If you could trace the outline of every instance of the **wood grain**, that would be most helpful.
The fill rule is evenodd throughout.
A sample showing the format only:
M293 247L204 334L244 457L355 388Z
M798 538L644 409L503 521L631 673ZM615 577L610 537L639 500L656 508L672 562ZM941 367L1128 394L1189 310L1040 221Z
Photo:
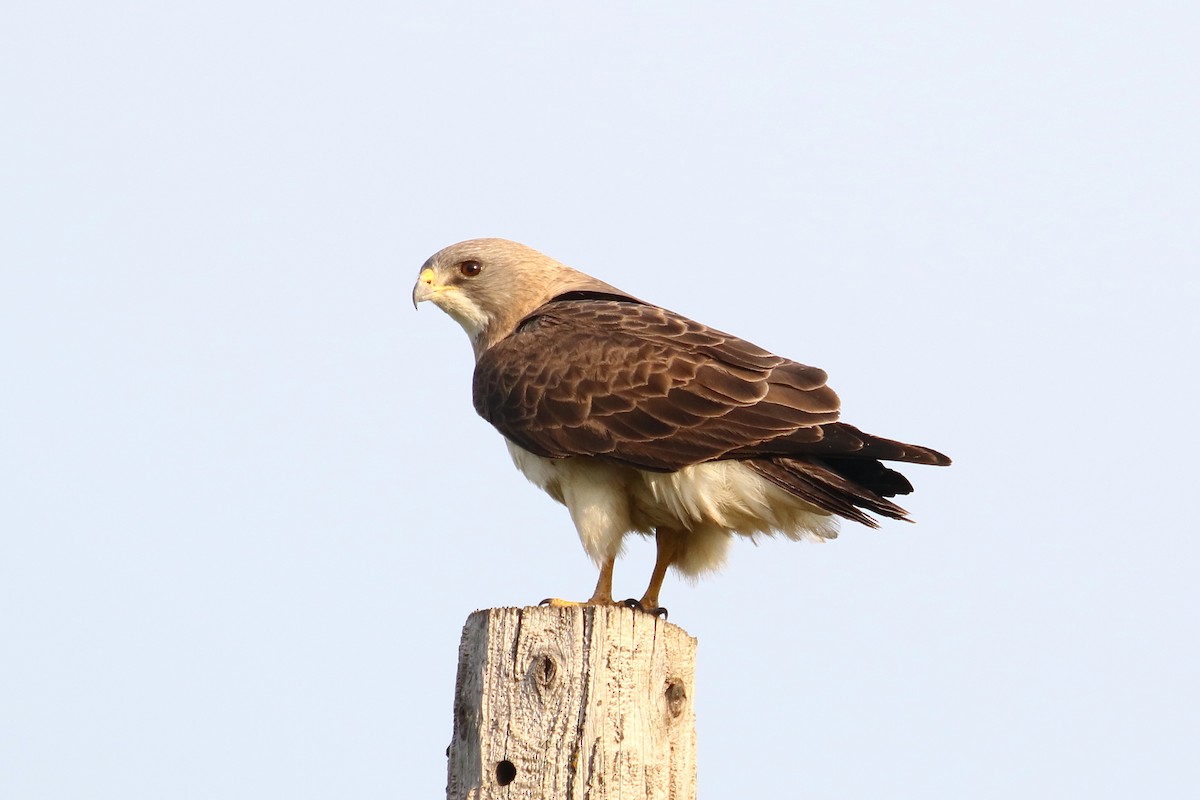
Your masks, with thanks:
M695 797L695 721L693 707L696 640L679 627L644 613L621 607L531 607L481 610L471 614L463 630L454 708L454 735L449 750L447 797L456 800L492 798L561 798L571 800L637 797L652 800L690 800Z

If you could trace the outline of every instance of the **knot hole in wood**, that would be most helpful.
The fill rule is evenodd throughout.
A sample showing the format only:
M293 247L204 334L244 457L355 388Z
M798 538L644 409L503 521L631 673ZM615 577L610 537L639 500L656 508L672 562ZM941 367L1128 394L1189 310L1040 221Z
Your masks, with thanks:
M687 699L687 693L684 685L680 680L672 678L668 680L665 685L665 694L668 712L672 718L677 718L682 715L686 707Z
M551 655L543 653L536 656L532 659L528 675L540 694L547 693L553 688L558 676L559 669L557 661Z
M498 762L495 771L497 784L501 786L507 786L515 780L517 774L517 770L514 764L510 761L506 759Z

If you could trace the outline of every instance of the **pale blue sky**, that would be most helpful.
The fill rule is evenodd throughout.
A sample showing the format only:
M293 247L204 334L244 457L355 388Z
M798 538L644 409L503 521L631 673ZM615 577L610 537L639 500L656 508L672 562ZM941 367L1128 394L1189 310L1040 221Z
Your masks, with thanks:
M408 295L422 260L447 243L484 234L516 238L618 286L830 372L849 421L871 431L936 447L956 458L953 469L912 468L914 525L852 526L834 544L738 543L724 572L693 586L669 577L662 601L700 643L697 701L702 796L859 798L1184 797L1200 792L1194 749L1199 738L1194 417L1200 215L1197 12L1185 4L1009 3L272 3L199 3L20 3L0 20L0 375L0 794L3 798L407 798L443 796L458 632L472 609L587 594L595 577L564 511L526 483L469 401L471 352L458 326L431 307L413 312ZM617 567L617 594L640 595L652 556L643 543Z

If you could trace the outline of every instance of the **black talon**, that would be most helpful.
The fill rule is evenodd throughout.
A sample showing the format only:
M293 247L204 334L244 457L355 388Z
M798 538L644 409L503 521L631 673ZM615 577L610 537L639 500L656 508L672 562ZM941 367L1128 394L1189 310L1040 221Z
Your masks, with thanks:
M545 598L538 603L538 606L542 606L550 604L552 602L553 598Z
M668 611L665 607L647 608L638 600L630 598L620 603L625 607L646 613L656 617L660 617L665 621L668 617Z

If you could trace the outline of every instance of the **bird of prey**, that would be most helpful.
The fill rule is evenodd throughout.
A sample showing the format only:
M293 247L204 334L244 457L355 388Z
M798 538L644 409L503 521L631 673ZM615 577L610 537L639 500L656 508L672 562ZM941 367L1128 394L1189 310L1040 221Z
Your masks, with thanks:
M655 536L657 559L645 595L629 604L658 615L660 587L669 566L690 577L720 566L732 535L781 534L791 539L836 537L840 517L877 528L869 513L907 521L907 512L887 498L912 492L910 481L881 462L949 465L951 459L931 449L873 436L839 421L839 400L822 369L800 364L631 295L514 241L474 238L434 253L422 266L413 293L414 306L430 300L464 327L474 350L473 402L477 412L503 434L514 463L529 480L567 508L586 551L599 567L599 578L588 604L612 604L613 568L627 534Z

